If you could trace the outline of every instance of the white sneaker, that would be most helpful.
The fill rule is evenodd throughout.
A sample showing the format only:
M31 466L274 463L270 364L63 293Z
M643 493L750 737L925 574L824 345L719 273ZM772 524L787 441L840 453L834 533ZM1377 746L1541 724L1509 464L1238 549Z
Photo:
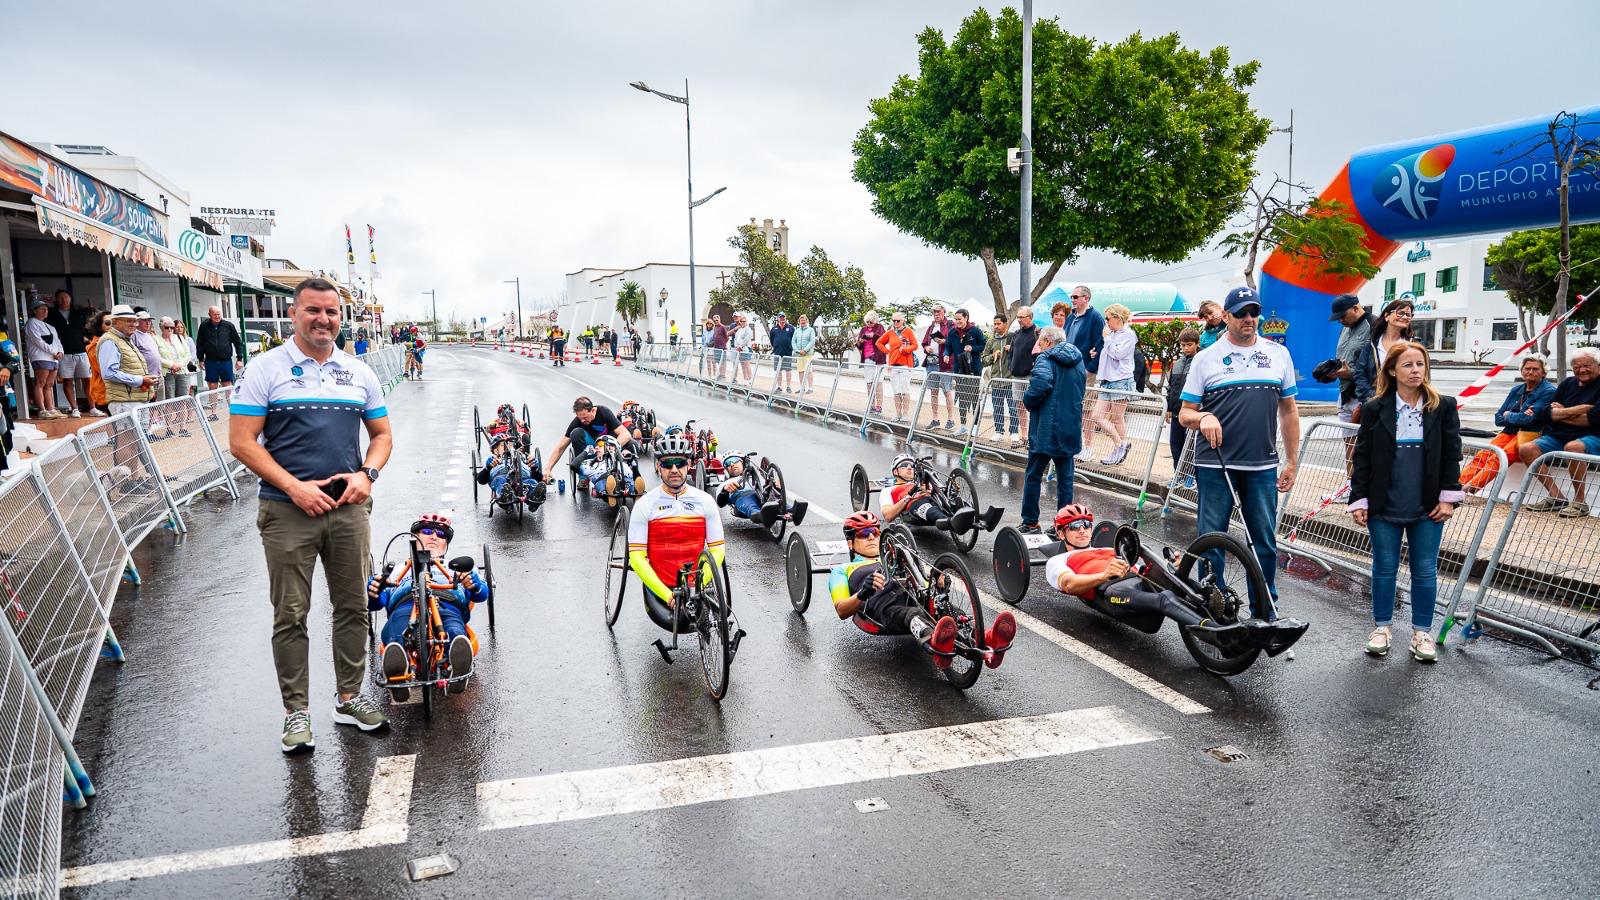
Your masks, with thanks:
M88 414L91 417L105 417L107 413L97 408L91 408Z
M967 426L962 425L954 431L955 436L964 436L968 434L969 430Z
M1390 626L1375 627L1364 649L1370 655L1382 657L1387 655L1391 645L1392 635Z
M1022 442L1021 436L1017 434L1013 434L1010 438L1010 446L1015 447L1020 446Z
M76 408L72 408L68 413L68 418L80 418L82 413Z

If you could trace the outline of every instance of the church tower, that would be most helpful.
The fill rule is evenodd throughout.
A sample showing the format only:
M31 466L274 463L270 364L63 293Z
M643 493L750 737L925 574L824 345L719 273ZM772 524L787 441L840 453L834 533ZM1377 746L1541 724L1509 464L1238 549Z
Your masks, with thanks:
M786 259L789 259L789 231L785 220L780 219L775 227L771 218L765 218L759 226L753 216L750 221L750 225L758 230L763 236L768 247Z

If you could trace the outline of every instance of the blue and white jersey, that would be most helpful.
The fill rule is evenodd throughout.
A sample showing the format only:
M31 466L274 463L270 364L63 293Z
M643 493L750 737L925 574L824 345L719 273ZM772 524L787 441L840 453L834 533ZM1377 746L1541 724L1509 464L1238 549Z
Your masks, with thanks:
M1289 351L1282 345L1259 337L1250 347L1239 347L1226 334L1194 357L1180 399L1197 404L1202 411L1216 415L1223 430L1222 459L1204 439L1197 442L1195 465L1210 468L1220 468L1225 458L1228 468L1242 470L1276 469L1277 461L1278 401L1297 395L1295 372Z
M230 404L230 415L265 417L260 441L278 464L299 480L315 480L359 469L363 459L360 442L364 420L387 417L381 385L372 369L354 356L336 348L326 363L319 364L300 349L296 339L252 358L247 372L236 382ZM261 499L289 500L281 490L263 481L258 491Z

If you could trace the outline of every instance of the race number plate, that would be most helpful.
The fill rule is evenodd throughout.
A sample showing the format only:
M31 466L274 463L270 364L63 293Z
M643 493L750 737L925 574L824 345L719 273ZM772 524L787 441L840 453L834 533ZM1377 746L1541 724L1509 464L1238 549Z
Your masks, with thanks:
M1023 539L1026 546L1031 549L1039 548L1047 545L1053 542L1053 538L1047 535L1041 534L1035 535L1024 535Z
M848 546L846 541L823 541L817 543L817 553L820 555L843 554L848 553Z

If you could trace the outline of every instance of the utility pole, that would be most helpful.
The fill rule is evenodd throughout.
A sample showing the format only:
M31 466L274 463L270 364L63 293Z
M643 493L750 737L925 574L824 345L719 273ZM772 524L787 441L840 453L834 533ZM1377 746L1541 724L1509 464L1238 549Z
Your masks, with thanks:
M438 328L437 305L436 290L430 289L419 293L430 295L432 299L432 321L431 319L433 340L436 344L438 340Z
M1019 256L1021 289L1018 300L1026 305L1031 303L1031 261L1032 171L1033 165L1031 139L1033 50L1032 45L1032 0L1023 0L1023 62L1020 161L1020 189L1021 195Z
M523 338L523 321L521 304L520 299L520 275L503 283L514 283L516 287L517 321L517 337L519 341Z

